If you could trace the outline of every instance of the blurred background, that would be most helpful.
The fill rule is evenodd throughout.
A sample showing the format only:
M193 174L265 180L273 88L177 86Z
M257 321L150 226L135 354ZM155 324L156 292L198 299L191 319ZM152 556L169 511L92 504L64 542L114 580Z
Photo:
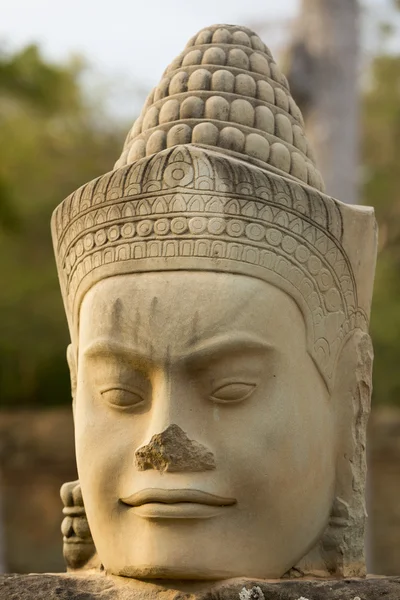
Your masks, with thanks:
M65 358L68 336L51 244L49 222L53 208L78 186L110 170L121 152L123 140L150 89L157 84L165 67L182 50L188 39L203 27L217 22L249 25L263 38L288 76L295 99L301 107L329 193L346 202L374 205L380 228L379 252L371 328L375 351L373 407L369 431L369 524L367 547L369 572L400 575L400 72L400 0L222 0L151 0L147 2L74 0L63 3L45 0L4 0L0 26L0 524L0 572L64 571L62 554L60 485L76 478L68 370Z

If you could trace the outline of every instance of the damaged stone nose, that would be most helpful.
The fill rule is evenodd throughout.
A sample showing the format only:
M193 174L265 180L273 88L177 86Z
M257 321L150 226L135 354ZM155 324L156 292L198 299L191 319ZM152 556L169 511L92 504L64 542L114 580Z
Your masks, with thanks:
M152 469L162 472L196 472L216 469L216 465L214 455L203 445L193 440L190 440L185 432L177 424L172 424L162 432L153 436L148 444L138 449L135 454L136 466L141 471Z

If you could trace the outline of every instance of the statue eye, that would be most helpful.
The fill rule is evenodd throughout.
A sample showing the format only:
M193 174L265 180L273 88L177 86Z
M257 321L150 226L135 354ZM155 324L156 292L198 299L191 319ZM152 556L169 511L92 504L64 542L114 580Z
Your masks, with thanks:
M210 397L214 402L225 403L236 403L244 400L249 397L256 387L256 385L247 383L239 382L231 383L222 386L213 391L212 395Z
M142 395L138 392L121 388L113 388L101 392L102 398L110 405L123 408L137 406L143 403L144 399Z

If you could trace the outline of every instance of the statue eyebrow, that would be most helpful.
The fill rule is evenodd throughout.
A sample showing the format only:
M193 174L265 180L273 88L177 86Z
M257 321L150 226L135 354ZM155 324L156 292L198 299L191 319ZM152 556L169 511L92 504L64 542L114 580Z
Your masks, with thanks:
M181 357L183 361L193 361L197 359L204 359L215 354L248 352L257 350L268 351L275 349L274 346L258 336L246 333L237 332L233 335L231 334L216 336L211 338L197 344L192 348L188 349Z
M144 365L152 364L154 362L148 355L144 354L135 348L133 347L128 347L106 339L98 339L86 347L81 355L91 359L102 358L107 358L110 354L114 356L116 355L122 358L128 358L129 360L133 360L138 363Z
M182 352L181 356L177 356L177 362L189 362L206 359L211 356L218 354L222 354L248 352L257 350L270 351L274 349L274 346L258 336L238 332L233 336L230 334L211 337ZM155 362L146 354L144 354L134 347L128 347L106 339L99 339L86 347L82 354L87 358L93 359L100 358L106 358L110 354L133 360L143 365L153 364Z

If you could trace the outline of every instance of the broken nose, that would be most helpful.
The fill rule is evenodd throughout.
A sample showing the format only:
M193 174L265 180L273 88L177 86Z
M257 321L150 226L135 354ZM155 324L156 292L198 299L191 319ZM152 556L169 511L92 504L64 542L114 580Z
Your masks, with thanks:
M187 435L178 425L172 424L161 433L153 435L149 443L136 451L135 456L137 468L142 471L152 469L162 472L196 472L216 469L215 459L213 453L200 443L190 439Z

